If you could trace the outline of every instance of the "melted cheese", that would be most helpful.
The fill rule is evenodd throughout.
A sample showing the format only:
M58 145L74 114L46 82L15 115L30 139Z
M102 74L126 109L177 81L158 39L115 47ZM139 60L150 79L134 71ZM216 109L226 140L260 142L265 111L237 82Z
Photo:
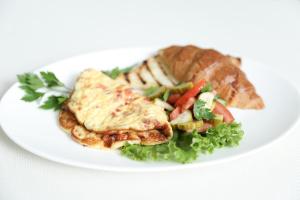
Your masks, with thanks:
M120 82L109 78L101 72L90 69L83 72L77 80L74 91L71 96L68 105L69 109L74 113L78 121L88 129L98 132L112 130L121 130L128 129L141 131L145 131L155 129L159 125L169 125L167 116L161 107L157 106L140 95L132 93L131 89L126 85L124 85ZM171 131L168 136L172 135Z

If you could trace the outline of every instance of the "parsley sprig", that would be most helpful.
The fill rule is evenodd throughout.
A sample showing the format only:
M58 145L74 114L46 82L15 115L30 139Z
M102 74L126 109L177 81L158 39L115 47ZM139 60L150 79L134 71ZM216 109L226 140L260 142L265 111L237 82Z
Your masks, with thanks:
M194 117L198 120L203 120L201 119L209 120L213 119L214 116L210 109L206 108L205 107L205 102L201 100L198 99L195 103L193 109Z
M213 88L212 89L212 84L210 83L208 83L201 89L201 93L207 92L211 92Z
M46 72L42 71L38 74L30 73L26 73L17 75L18 80L20 84L20 88L26 93L22 98L22 100L28 102L32 102L37 100L42 101L40 108L45 109L51 109L58 110L67 98L70 91L62 82L58 80L58 79L53 72ZM48 98L45 100L42 98ZM52 93L56 93L55 95ZM51 94L53 95L48 95Z

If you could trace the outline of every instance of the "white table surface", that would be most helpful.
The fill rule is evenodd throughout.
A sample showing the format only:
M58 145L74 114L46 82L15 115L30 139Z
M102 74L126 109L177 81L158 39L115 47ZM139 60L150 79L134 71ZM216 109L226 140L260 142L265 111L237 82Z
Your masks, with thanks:
M162 1L102 1L98 0L90 1L63 0L40 1L36 0L16 1L0 0L0 97L16 79L15 75L26 72L66 57L108 48L145 46L162 44L161 46L176 43L197 43L207 47L214 47L226 53L253 58L268 64L288 78L300 89L300 0L232 1L178 1L174 0ZM0 130L0 200L55 199L152 199L156 198L173 199L265 199L279 200L286 199L300 199L300 124L294 131L285 139L256 154L233 161L209 167L172 172L150 173L118 173L90 170L67 166L40 158L22 149L15 144Z

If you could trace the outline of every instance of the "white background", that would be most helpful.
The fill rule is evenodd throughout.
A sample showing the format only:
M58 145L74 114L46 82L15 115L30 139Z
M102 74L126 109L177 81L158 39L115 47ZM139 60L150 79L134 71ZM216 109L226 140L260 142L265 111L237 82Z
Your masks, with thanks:
M2 96L8 87L16 80L15 75L29 71L66 57L108 48L165 45L177 43L196 43L206 47L214 47L228 53L239 56L246 56L266 63L286 77L300 89L300 0L231 1L178 1L174 0L162 1L112 1L91 0L81 1L54 0L44 1L33 0L21 1L0 0L0 96ZM83 169L55 163L36 156L22 149L15 144L0 130L0 200L55 199L152 199L156 198L163 199L267 199L300 199L300 123L287 138L256 154L237 160L214 166L173 172L149 173L116 173Z

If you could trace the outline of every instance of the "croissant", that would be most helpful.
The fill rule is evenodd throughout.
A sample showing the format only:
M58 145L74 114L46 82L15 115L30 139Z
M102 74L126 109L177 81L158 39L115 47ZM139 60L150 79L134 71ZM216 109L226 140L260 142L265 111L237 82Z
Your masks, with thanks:
M188 81L197 82L202 79L212 83L213 89L225 100L226 100L229 106L247 109L260 109L264 108L264 103L261 97L257 94L254 86L247 78L245 74L241 69L241 59L224 55L217 51L212 49L203 49L192 45L186 46L173 46L160 50L156 58L159 62L163 64L176 79L181 82Z
M162 85L168 87L174 86L180 82L186 82L191 81L195 83L202 79L211 82L213 88L220 96L222 98L227 101L228 106L246 109L260 109L264 108L264 103L261 97L257 94L254 86L247 78L245 74L241 69L241 59L227 55L224 55L217 51L212 49L204 49L191 45L185 46L172 46L159 50L157 54L152 57L150 57L139 66L135 68L130 72L122 75L118 78L120 81L129 83L131 87L140 89L155 85Z

